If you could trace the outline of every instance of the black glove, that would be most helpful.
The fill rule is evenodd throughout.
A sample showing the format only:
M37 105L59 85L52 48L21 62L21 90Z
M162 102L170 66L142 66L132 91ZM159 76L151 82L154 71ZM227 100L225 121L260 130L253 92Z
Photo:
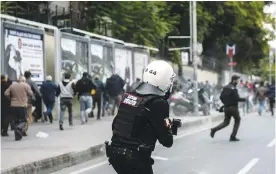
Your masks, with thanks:
M240 98L239 101L241 102L245 102L247 100L244 98Z
M170 90L169 92L168 90L165 94L164 98L166 99L164 100L168 100L171 94Z

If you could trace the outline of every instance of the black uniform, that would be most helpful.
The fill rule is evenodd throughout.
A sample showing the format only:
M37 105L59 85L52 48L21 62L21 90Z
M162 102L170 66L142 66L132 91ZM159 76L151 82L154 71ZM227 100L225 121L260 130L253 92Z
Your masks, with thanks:
M231 83L224 87L222 92L220 98L224 105L225 118L223 122L217 126L211 129L211 137L214 137L215 132L229 125L231 118L232 117L233 117L235 121L232 133L230 139L230 141L238 141L238 139L236 137L237 132L239 128L241 118L239 113L238 106L238 102L245 101L245 99L239 97L239 95L235 85L232 83Z
M157 139L164 147L171 147L173 143L173 136L170 123L167 118L169 115L169 107L168 103L164 97L165 95L163 92L159 91L152 92L154 87L148 84L142 84L137 88L135 92L125 94L122 99L117 115L113 121L112 128L113 133L111 146L107 150L107 154L110 163L118 174L153 174L152 166L154 162L151 158L151 154L154 149ZM144 93L145 90L149 92Z

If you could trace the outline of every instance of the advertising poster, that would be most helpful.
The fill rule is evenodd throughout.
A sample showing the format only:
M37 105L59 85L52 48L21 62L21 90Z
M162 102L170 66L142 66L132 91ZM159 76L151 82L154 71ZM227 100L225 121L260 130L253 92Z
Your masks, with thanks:
M117 49L116 47L115 52L115 73L116 73L124 80L126 84L125 88L126 90L131 86L133 81L132 78L132 52L129 50L121 49Z
M112 47L104 46L104 53L106 53L104 58L104 62L105 70L104 68L105 75L104 75L102 80L104 81L102 82L105 82L107 78L111 77L111 76L115 70L113 55L113 52Z
M147 64L146 62L147 58L147 54L139 53L140 52L135 52L134 55L134 59L135 69L134 67L135 73L135 79L138 78L140 78L142 81L142 76L144 69Z
M44 51L43 34L38 34L32 33L22 30L5 27L4 34L5 45L4 58L4 72L8 75L11 80L17 80L22 74L23 76L25 71L31 71L32 75L31 79L36 82L40 83L44 81L45 76L44 59Z
M103 75L103 47L102 45L92 44L90 46L91 49L92 59L91 67L92 65L92 77L94 78L96 75L100 77L100 79Z
M88 44L84 42L77 41L72 39L64 38L61 39L62 58L62 62L61 60L62 65L62 69L61 78L62 78L64 73L66 72L71 74L71 78L74 79L79 79L82 77L82 73L88 71Z
M127 70L126 72L127 68L126 69L127 65L127 50L121 49L116 48L115 51L115 73L119 75L122 79L125 79L126 78Z
M126 71L125 80L128 85L128 86L132 85L133 81L133 68L132 64L133 66L132 57L132 52L131 50L127 50L127 57L126 62L127 60L126 67Z

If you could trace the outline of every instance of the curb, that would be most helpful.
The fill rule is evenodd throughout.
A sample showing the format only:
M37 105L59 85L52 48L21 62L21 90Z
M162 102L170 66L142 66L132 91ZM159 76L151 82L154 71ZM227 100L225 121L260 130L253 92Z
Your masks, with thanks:
M93 146L85 150L83 150L75 152L71 152L67 153L57 156L33 162L15 167L1 171L1 174L47 174L61 170L64 168L70 167L90 160L95 158L101 156L105 155L105 151L104 144L98 144L100 145ZM181 130L206 124L210 121L209 120L207 116L205 119L188 122L186 122L182 121L182 125ZM212 116L212 121L218 121L223 120L224 117L222 115Z

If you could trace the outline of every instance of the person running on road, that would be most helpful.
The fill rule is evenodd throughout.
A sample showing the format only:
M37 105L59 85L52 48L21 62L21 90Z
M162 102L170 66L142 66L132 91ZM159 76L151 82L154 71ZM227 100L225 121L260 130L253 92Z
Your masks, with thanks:
M14 119L15 123L15 129L14 127L15 136L15 140L17 141L22 139L22 136L27 136L26 131L26 126L27 122L26 117L26 110L28 103L28 96L29 96L34 99L34 96L30 86L26 83L26 80L24 76L20 76L18 82L14 82L5 92L4 95L11 99L11 114Z
M231 117L233 117L235 121L232 133L230 137L230 141L239 141L239 139L235 137L238 131L240 123L240 116L238 108L238 102L245 101L245 99L244 98L240 98L237 90L236 87L238 83L239 76L233 75L231 81L227 86L224 87L220 97L221 100L224 105L225 118L223 122L217 126L211 129L211 131L210 135L213 139L216 132L224 128L230 124Z
M268 95L267 95L269 99L269 105L272 117L273 116L274 116L275 99L275 80L273 80L272 82L272 86L271 84L268 91Z
M63 125L65 112L66 108L68 108L69 118L69 126L73 126L72 113L73 112L72 109L74 95L74 91L75 87L74 83L71 79L70 81L71 76L69 73L65 73L64 75L64 79L58 86L56 94L57 97L60 96L60 110L61 108L60 115L59 126L60 130L64 130Z

